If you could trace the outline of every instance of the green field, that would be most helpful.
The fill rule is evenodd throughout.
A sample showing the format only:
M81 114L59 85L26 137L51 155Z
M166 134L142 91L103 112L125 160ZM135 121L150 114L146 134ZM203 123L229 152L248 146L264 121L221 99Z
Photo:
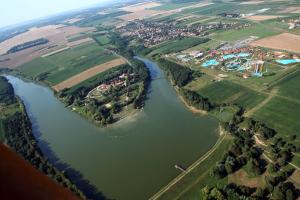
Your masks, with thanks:
M199 90L198 93L210 99L211 101L219 104L224 103L236 103L241 106L242 106L247 109L249 109L253 107L260 102L264 100L264 95L261 95L256 92L241 85L228 81L224 80L226 81L215 82L204 87Z
M282 98L278 97L275 97L266 105L256 112L255 112L253 117L256 119L266 123L269 126L277 130L280 135L292 135L296 134L299 138L300 136L300 131L299 133L300 127L299 115L300 105L300 101L299 103Z
M223 41L234 41L242 39L245 39L251 36L255 36L261 38L262 38L274 35L281 33L282 32L274 28L270 28L266 29L264 25L260 24L253 24L252 26L238 30L233 30L219 31L215 33L212 37L213 39Z
M104 45L109 44L110 43L110 39L105 35L100 35L102 36L95 36L95 38L99 44Z
M43 73L48 73L44 79L52 85L59 83L64 80L75 75L92 67L109 61L117 57L112 55L104 50L95 43L92 44L82 45L77 47L66 50L57 54L42 58L38 58L33 60L32 61L21 66L19 69L22 73L33 78L37 77Z
M295 100L299 100L300 102L300 92L299 88L300 80L300 70L299 70L294 73L286 77L275 85L274 87L279 87L279 95L286 97L291 98Z
M219 183L227 183L227 178L220 180L216 179L210 175L210 171L223 155L231 145L233 140L230 136L226 135L224 139L220 144L216 150L206 159L189 173L183 178L163 194L159 199L159 200L192 199L200 199L201 195L201 190L204 186L209 185L215 185Z
M202 43L206 43L205 38L201 38L189 37L190 38L186 38L179 40L172 40L161 44L151 48L152 52L151 51L150 55L161 54L168 54L174 52L178 52L193 47Z

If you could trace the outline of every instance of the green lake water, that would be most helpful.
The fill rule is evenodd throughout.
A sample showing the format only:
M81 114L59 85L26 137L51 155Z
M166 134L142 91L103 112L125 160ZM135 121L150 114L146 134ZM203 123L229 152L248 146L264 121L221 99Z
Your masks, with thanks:
M218 138L218 121L211 117L194 114L187 109L178 97L174 89L164 77L163 72L153 63L148 60L142 59L150 70L153 80L149 88L148 97L144 109L134 116L129 117L108 128L98 128L68 109L57 99L49 88L30 82L26 82L13 76L6 76L12 84L16 93L24 102L33 124L34 133L40 142L39 144L45 154L52 160L53 153L58 159L80 173L88 182L109 198L124 200L140 200L147 199L159 190L180 173L174 167L175 163L186 167L191 164L212 147Z

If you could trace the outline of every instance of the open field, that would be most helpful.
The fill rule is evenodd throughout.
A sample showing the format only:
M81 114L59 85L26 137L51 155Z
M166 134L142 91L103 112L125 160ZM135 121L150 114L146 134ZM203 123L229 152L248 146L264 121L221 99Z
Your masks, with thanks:
M197 91L202 95L209 98L212 102L219 103L236 103L241 106L242 106L247 109L250 109L265 99L265 96L243 86L229 81L224 80L224 81L217 82L207 85L199 90Z
M56 54L45 57L37 58L23 65L18 70L30 77L35 78L42 76L44 80L48 82L52 85L55 85L77 74L90 68L101 64L107 62L116 58L117 57L107 52L100 47L95 43L90 44L86 44L78 46L74 48L70 48Z
M126 63L127 62L123 59L120 58L113 60L100 65L94 67L80 73L58 84L52 87L57 91L60 91L66 88L70 88L77 84L90 78L96 75L109 69Z
M291 135L296 134L299 138L300 121L298 120L299 116L299 112L297 112L300 108L300 101L299 103L285 99L286 98L275 97L267 104L259 110L254 113L254 118L266 123L268 126L273 128L277 130L280 135Z
M36 58L44 55L51 54L51 52L54 52L67 46L72 46L82 44L83 42L87 42L88 39L83 40L79 41L73 41L69 42L67 39L73 35L76 35L80 33L84 33L89 32L94 30L94 28L82 28L73 26L53 25L46 26L37 28L33 28L29 31L14 37L1 43L0 44L0 54L4 54L8 50L16 45L23 44L24 42L28 42L37 39L41 38L45 38L50 41L46 44L36 46L14 53L4 55L0 56L0 60L5 60L4 62L0 62L0 66L3 67L15 68Z
M263 176L253 177L249 177L249 176L245 170L241 169L232 174L228 175L228 182L231 183L235 183L235 184L247 186L252 188L256 187L263 188L265 185L265 177Z
M274 49L280 50L284 50L294 52L300 53L300 36L288 33L283 33L278 35L265 38L251 43L252 46L257 46Z
M211 37L214 39L222 41L235 41L237 40L249 38L251 36L255 36L259 38L262 38L278 34L282 31L280 31L276 29L271 29L273 28L266 29L264 25L260 24L254 24L250 27L239 30L235 30L221 31L214 33L215 34Z
M275 19L280 17L284 17L283 16L273 15L256 15L252 16L246 17L247 19L255 21L262 21L271 19Z

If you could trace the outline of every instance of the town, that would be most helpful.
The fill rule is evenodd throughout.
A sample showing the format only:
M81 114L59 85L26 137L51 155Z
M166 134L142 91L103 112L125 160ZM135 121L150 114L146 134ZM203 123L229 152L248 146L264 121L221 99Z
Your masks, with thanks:
M125 26L117 28L116 31L124 35L131 36L135 36L139 38L145 47L151 47L163 42L173 39L181 37L191 37L204 36L208 35L213 31L219 30L234 29L240 29L251 26L249 23L229 22L225 23L221 21L219 23L205 24L194 24L189 26L185 25L179 25L179 20L174 20L168 23L163 22L140 20L136 20L129 23Z

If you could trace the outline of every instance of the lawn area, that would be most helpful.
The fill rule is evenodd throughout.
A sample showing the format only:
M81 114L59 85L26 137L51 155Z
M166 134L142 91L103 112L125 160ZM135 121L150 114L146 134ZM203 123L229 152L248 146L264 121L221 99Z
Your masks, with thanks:
M295 102L284 99L279 97L275 97L266 105L254 113L254 118L261 121L266 123L269 127L273 128L278 131L279 134L283 136L292 135L296 134L299 138L300 136L300 126L299 115L300 103Z
M107 62L116 58L117 57L103 50L100 46L95 43L87 44L72 48L50 56L42 58L38 58L31 61L21 66L19 70L26 75L35 78L43 73L48 73L44 79L44 80L52 85L57 84L79 73L97 65Z
M217 149L206 159L174 185L168 190L158 199L162 200L189 199L200 199L201 194L201 190L204 186L209 185L214 185L218 184L227 183L227 178L220 180L215 179L214 177L210 176L210 171L214 166L219 159L220 159L230 146L232 144L233 138L227 134L224 139L219 145Z
M252 26L242 29L238 30L234 30L220 31L215 33L212 37L212 39L223 41L237 41L235 40L245 39L251 36L258 36L256 37L262 38L274 35L281 33L279 30L270 28L268 27L267 29L264 25L260 24L253 24Z

